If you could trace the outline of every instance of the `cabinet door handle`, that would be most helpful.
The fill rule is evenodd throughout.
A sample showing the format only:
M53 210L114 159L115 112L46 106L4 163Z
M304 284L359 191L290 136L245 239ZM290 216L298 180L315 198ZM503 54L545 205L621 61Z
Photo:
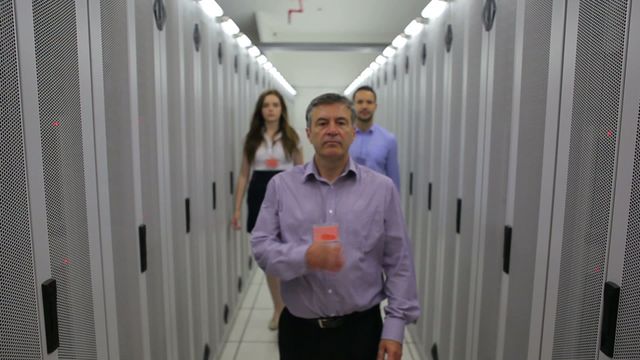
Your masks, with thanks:
M510 256L511 252L512 234L512 228L509 226L505 226L504 234L503 255L503 272L509 275L510 267Z
M620 290L620 286L612 282L606 282L604 289L603 303L602 322L600 349L604 354L613 358L614 352L617 320L619 304Z
M59 339L58 323L57 304L57 287L56 280L52 279L47 279L42 285L43 311L44 317L47 352L49 354L58 349L60 344Z

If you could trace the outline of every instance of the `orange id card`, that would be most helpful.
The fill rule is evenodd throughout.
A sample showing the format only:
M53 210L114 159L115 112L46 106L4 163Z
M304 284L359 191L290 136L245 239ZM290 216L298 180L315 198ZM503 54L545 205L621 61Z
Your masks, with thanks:
M275 158L270 158L266 160L265 163L268 168L274 169L278 167L279 165L279 160Z
M339 227L336 223L336 225L313 225L313 241L334 241L339 240Z

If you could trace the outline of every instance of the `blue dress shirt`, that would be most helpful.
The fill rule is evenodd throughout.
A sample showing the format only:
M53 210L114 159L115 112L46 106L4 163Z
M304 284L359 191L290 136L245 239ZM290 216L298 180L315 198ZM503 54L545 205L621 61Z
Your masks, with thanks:
M258 264L266 273L281 278L281 294L288 309L293 315L303 318L317 318L343 315L369 309L388 297L388 304L384 309L386 314L383 327L382 338L403 342L405 324L415 322L420 312L417 296L415 272L409 241L400 205L398 193L390 179L350 160L349 165L340 177L331 184L319 175L313 161L274 176L270 182L252 236L252 250ZM313 225L337 224L345 262L343 268L337 273L308 269L304 256L312 241Z
M391 178L400 192L400 178L397 151L397 142L395 136L390 132L377 124L373 124L371 128L365 132L363 132L356 128L356 136L349 150L351 156L357 163L368 167Z

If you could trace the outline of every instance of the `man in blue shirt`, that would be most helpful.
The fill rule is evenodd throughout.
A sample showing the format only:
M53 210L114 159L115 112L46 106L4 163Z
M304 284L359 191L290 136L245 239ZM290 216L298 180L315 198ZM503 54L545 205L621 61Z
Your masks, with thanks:
M350 149L350 155L357 163L368 167L391 178L399 192L400 188L400 178L397 154L397 142L395 136L387 130L373 122L373 118L377 107L377 97L375 91L370 86L361 86L353 93L353 100L356 112L357 119L356 124L356 137Z
M347 152L355 135L354 121L355 113L350 100L339 94L324 94L313 100L307 109L307 136L315 150L314 158L309 162L274 176L269 183L252 236L252 250L258 264L266 273L281 278L281 291L286 307L280 316L278 340L281 360L401 360L405 325L416 321L420 311L417 295L415 272L410 244L400 206L399 195L393 183L389 178L354 162ZM379 303L388 298L384 321L380 317Z

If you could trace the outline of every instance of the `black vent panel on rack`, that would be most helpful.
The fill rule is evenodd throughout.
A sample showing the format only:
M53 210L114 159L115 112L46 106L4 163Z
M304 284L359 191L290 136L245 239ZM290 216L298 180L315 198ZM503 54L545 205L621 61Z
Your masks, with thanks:
M624 64L624 49L626 42L628 2L621 0L603 2L596 0L582 0L579 6L575 76L572 100L571 128L566 202L560 271L560 278L553 353L553 359L594 359L598 341L600 315L610 220L616 155L617 131L619 125L621 92Z
M640 338L638 334L638 323L640 323L640 109L639 111L635 153L629 214L621 291L615 341L614 359L640 359Z
M36 68L44 174L46 209L51 271L58 284L58 310L60 345L58 359L97 359L94 318L90 256L88 238L84 169L82 124L75 0L50 1L46 0L33 0Z
M0 157L2 164L0 168L0 183L2 187L0 195L0 291L2 298L0 317L0 359L41 359L40 329L36 288L26 173L19 77L18 73L17 44L13 1L3 1L0 5L0 70L3 82L0 86L0 111L2 122L2 129L0 133Z

